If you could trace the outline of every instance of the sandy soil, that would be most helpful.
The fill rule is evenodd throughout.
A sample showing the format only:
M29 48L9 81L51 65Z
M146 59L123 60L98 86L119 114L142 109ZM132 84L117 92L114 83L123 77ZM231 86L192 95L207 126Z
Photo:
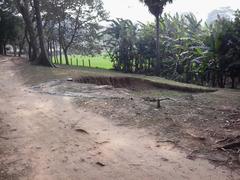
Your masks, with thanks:
M217 166L202 158L191 160L187 151L182 148L176 147L176 144L169 141L161 141L161 135L165 133L162 126L158 126L158 130L153 128L145 121L150 119L149 114L143 115L143 109L151 113L157 111L154 115L158 116L167 109L169 114L173 111L171 102L164 104L165 109L156 110L153 104L145 101L139 96L127 90L121 89L114 90L110 87L104 86L99 88L93 85L82 85L80 90L76 95L76 85L71 82L52 81L48 83L33 86L26 85L26 78L20 74L30 67L19 59L7 57L0 57L0 179L6 180L11 179L51 180L108 179L129 179L163 180L182 179L196 180L201 179L236 180L240 179L239 169L232 170L225 166ZM133 104L137 104L134 113L128 115L126 110ZM56 94L59 87L66 90L60 94ZM126 123L131 117L134 123ZM180 128L172 124L174 131ZM179 118L178 110L173 116ZM107 91L111 92L112 96L108 97ZM155 119L149 122L154 126ZM186 98L191 100L192 96L184 96ZM201 147L195 144L199 143L194 141L194 146ZM204 115L203 110L199 109ZM159 124L167 124L163 122Z

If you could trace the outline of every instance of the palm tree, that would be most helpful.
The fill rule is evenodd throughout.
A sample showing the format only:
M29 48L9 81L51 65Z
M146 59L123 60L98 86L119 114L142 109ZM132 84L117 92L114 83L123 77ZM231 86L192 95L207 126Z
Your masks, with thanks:
M159 42L160 36L160 16L162 15L164 7L167 3L172 3L173 0L140 0L140 2L142 2L146 4L148 6L150 13L154 15L156 19L156 61L155 72L156 74L160 74L161 63L160 62L160 40Z

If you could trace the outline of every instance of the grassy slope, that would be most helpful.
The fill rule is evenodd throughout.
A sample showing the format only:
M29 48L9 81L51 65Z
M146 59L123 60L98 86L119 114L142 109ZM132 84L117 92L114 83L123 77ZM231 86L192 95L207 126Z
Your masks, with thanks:
M215 89L210 88L189 84L181 83L174 81L165 79L160 77L131 74L122 73L111 70L97 69L82 67L67 66L63 65L58 65L58 68L49 68L37 66L33 66L27 65L29 66L28 68L24 68L25 70L21 73L23 76L24 80L27 84L29 83L33 83L35 84L43 82L47 80L61 79L65 78L70 77L77 79L81 77L87 76L91 76L95 77L97 76L112 77L129 77L136 78L140 79L144 81L149 81L154 84L154 85L164 89L168 89L180 91L185 92L212 92L217 90ZM31 76L28 75L31 74Z
M175 90L190 92L212 92L216 91L216 89L199 86L191 84L182 83L171 80L168 80L164 78L154 76L150 76L134 74L130 74L118 72L112 70L96 69L79 67L77 68L70 68L66 66L60 66L62 68L67 69L71 69L71 71L75 73L71 75L75 78L78 78L82 76L95 76L114 77L129 77L141 79L145 81L149 81L157 86L161 88Z

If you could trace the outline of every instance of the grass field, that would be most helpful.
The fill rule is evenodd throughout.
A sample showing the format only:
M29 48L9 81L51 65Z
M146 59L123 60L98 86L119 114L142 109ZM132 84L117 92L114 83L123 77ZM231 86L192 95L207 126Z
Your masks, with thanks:
M113 63L111 61L110 57L106 55L88 56L76 55L72 55L70 56L69 57L69 64L73 66L89 67L103 69L113 69ZM66 64L65 59L63 56L63 60L62 64ZM58 62L57 61L53 61L53 63L58 64Z

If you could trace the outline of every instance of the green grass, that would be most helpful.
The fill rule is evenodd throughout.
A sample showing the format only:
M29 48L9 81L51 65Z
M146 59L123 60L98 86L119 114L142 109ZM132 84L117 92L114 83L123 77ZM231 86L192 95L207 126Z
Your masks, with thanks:
M113 63L111 61L110 57L106 55L89 56L75 55L70 55L72 56L68 56L69 64L73 66L87 67L103 69L113 69ZM63 56L63 60L62 64L66 64L65 58ZM53 62L54 64L58 64L58 62L54 61Z

